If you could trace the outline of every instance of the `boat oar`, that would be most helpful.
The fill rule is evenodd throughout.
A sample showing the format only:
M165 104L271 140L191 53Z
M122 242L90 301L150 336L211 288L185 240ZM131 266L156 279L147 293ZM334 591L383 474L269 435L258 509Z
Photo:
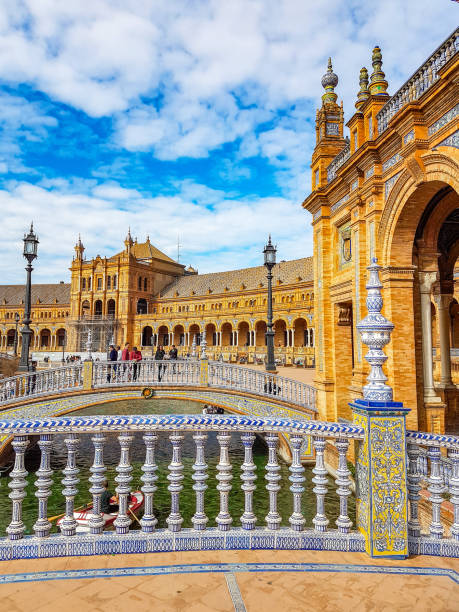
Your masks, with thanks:
M138 518L131 508L129 508L129 511L133 516L139 525L141 525L141 524Z
M53 522L53 521L62 517L65 516L66 512L64 512L60 514L49 518L48 519L49 522ZM86 505L86 504L74 509L74 512L82 509L87 506Z

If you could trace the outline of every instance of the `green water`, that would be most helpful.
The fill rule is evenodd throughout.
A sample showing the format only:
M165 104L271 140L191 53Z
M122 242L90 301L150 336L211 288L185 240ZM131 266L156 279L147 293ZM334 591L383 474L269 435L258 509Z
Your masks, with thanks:
M112 414L169 414L200 413L203 406L192 401L139 399L102 404L78 411L77 415ZM157 490L154 497L154 507L159 527L167 527L166 519L170 511L170 494L167 489L167 466L170 462L172 446L166 434L160 434L156 446L155 456L158 467ZM195 456L195 444L190 433L185 435L182 445L182 461L184 465L183 489L180 495L180 510L184 520L182 527L192 527L191 518L195 511L195 494L192 488L192 466ZM244 494L242 490L240 477L244 454L239 434L232 434L229 451L232 468L232 488L229 498L229 510L235 526L239 525L244 506ZM205 511L209 519L208 526L214 526L219 509L219 494L217 490L216 467L219 461L219 446L215 432L210 432L205 447L205 456L208 467L208 488L205 494ZM62 481L67 455L63 436L55 436L51 462L53 473L52 493L48 499L48 517L64 513L65 503L62 493ZM253 505L258 525L264 525L264 519L269 509L269 497L266 490L265 467L267 460L267 447L258 435L252 448L257 477ZM37 516L37 504L34 472L39 468L40 456L38 446L34 444L26 454L26 469L31 472L27 478L26 497L23 502L23 518L28 534L33 533L33 525ZM77 458L77 464L80 470L79 492L75 499L75 508L90 501L89 486L90 469L93 459L93 446L89 435L81 435ZM292 512L292 495L289 489L290 485L288 465L280 459L281 490L278 495L278 512L282 515L282 525L288 525L288 518ZM108 434L104 450L104 461L107 468L106 474L113 492L115 487L116 466L119 460L119 445L116 434ZM145 448L141 433L135 435L131 447L132 491L141 487L141 467L144 462ZM312 467L306 467L306 488L302 502L302 510L307 522L306 526L311 527L316 510L312 479ZM5 529L11 519L11 502L8 497L8 478L2 477L0 481L0 534L5 536ZM326 513L332 529L339 513L339 501L333 479L329 476L329 491L325 499ZM352 495L349 499L349 514L355 523L355 503ZM135 530L139 526L134 522L131 527ZM142 509L137 516L142 517Z

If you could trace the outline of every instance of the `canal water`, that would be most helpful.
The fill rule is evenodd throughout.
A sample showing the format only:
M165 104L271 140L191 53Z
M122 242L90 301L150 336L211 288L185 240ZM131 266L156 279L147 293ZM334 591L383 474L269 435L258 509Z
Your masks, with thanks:
M157 399L149 401L140 399L107 403L87 408L74 413L80 415L179 414L198 413L202 412L202 404L190 401ZM154 496L154 506L159 528L167 527L166 519L170 511L170 496L167 477L172 447L167 434L159 434L155 455L158 471L157 490ZM191 518L195 511L195 493L192 488L192 467L195 457L195 444L190 433L185 435L182 445L183 489L180 495L180 510L184 520L182 527L192 527ZM241 488L241 466L245 457L239 434L232 434L229 451L232 468L232 488L229 498L229 510L233 520L233 526L239 526L244 507L244 494ZM205 494L205 511L209 519L208 526L215 526L215 518L219 511L219 494L216 488L217 465L219 461L219 446L215 432L209 432L205 448L205 458L208 465L208 488ZM62 480L67 456L63 436L55 436L51 462L53 473L52 493L48 500L48 517L62 514L65 509ZM253 449L257 478L254 496L254 508L258 525L264 525L269 508L269 496L266 490L265 467L267 460L267 447L263 440L257 435ZM23 517L27 534L33 533L33 525L37 517L37 503L34 471L38 470L40 459L39 445L33 445L26 454L26 468L30 473L27 478L26 497L23 502ZM75 508L90 501L89 486L90 468L93 461L94 449L89 435L81 435L76 464L80 470L78 487L79 491L75 499ZM288 525L288 519L292 512L292 495L289 489L290 485L288 465L279 458L281 479L278 497L278 510L282 517L282 525ZM108 434L104 450L104 461L107 468L106 474L112 493L116 486L115 479L120 449L116 434ZM145 456L145 448L141 433L135 435L131 446L132 490L139 489L143 483L140 479ZM312 479L312 467L306 467L305 475L306 479L302 508L307 527L313 527L312 520L316 511ZM11 519L11 502L8 497L10 490L8 486L9 478L3 476L0 480L0 535L4 536L6 528ZM333 478L329 477L329 491L325 499L326 514L330 521L330 527L334 529L339 510L339 502ZM349 514L355 524L355 497L349 496ZM138 524L133 522L131 529L139 528ZM138 515L139 520L143 514L141 509Z

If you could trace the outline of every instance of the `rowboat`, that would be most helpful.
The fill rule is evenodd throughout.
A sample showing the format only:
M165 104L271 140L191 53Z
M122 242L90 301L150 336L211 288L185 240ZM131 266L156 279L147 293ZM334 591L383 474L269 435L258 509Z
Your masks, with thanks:
M77 522L77 527L76 532L80 534L89 533L90 529L89 524L89 520L92 513L93 504L91 503L79 510L74 511L73 515ZM144 504L144 494L140 491L133 491L131 494L131 500L128 506L128 516L132 517L131 513L135 513ZM104 522L104 529L105 529L113 524L118 515L118 510L117 512L106 514L107 513L102 514ZM65 517L63 517L57 521L57 526L59 527ZM117 504L116 500L113 496L110 501L111 504Z

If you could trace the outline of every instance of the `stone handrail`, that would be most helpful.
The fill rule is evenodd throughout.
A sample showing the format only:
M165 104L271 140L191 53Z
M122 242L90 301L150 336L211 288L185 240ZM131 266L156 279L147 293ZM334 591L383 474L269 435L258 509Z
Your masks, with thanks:
M84 390L84 369L87 368L89 381L88 389L95 388L145 386L178 386L219 388L244 393L248 393L293 404L316 412L316 393L314 387L298 381L242 366L204 360L170 360L158 361L151 359L145 359L138 363L132 362L85 362L81 364L24 374L0 380L0 405L13 403L19 400L43 397L69 391Z
M402 86L387 102L377 114L378 133L381 134L386 130L391 119L398 111L408 104L420 98L439 78L438 73L441 67L449 61L459 50L459 29L456 29L413 75Z
M352 484L347 455L351 439L363 441L366 429L359 425L278 418L274 419L244 416L178 415L134 415L130 416L69 416L57 418L22 420L0 420L0 434L13 437L14 463L10 481L12 512L6 538L0 538L0 559L181 550L265 548L274 549L315 549L364 551L364 537L354 529L348 513L348 503ZM453 469L448 488L455 511L455 521L448 538L439 520L439 505L447 488L440 486L436 452L430 457L431 471L429 478L432 512L429 535L423 534L417 526L418 482L417 459L418 443L408 443L410 468L408 472L410 513L408 523L411 553L459 556L459 517L458 478L459 444L449 448ZM116 480L119 499L119 513L114 523L115 532L104 532L105 519L101 511L101 498L105 476L104 445L108 433L117 433L120 448ZM89 436L94 450L88 498L92 500L93 510L89 515L85 534L81 530L74 515L79 483L78 451L80 438ZM63 471L62 490L64 515L60 524L60 533L51 533L52 525L48 518L48 502L53 481L52 458L54 437L63 434L68 460ZM39 501L37 518L33 526L34 536L26 536L22 512L27 487L25 457L31 436L38 437L41 459L35 482ZM170 495L170 512L166 520L167 527L157 528L158 521L154 511L154 496L164 480L158 481L155 451L159 436L169 437L171 458L167 478ZM128 511L128 494L139 487L133 480L129 453L136 432L142 432L145 460L140 478L145 507L138 530ZM217 516L207 517L204 494L209 485L205 451L208 432L216 432L219 445L218 481L219 507ZM293 510L289 517L282 517L278 510L278 496L281 489L277 453L280 435L289 435L293 453L289 479ZM335 529L330 524L325 505L329 482L325 456L327 443L332 443L339 458L335 478L340 509ZM191 469L196 510L188 525L184 521L180 507L185 469ZM239 435L244 457L241 467L240 486L232 477L233 468L228 451L232 433ZM315 454L313 489L306 481L300 455L307 436L311 436ZM264 436L267 446L267 459L262 474L258 474L252 452L256 434ZM233 517L229 511L229 496L239 485L244 495L244 506L239 517ZM269 494L269 511L265 517L257 516L255 490L265 486ZM303 512L302 498L305 494L313 497L316 511L310 526ZM370 464L369 471L360 473L357 490L365 491L372 468ZM182 460L182 452L191 447L183 441L193 438L193 457ZM390 495L379 500L391 511L394 501ZM207 527L208 519L215 519L216 527Z
M337 173L339 169L350 157L350 143L347 143L341 151L335 157L332 161L327 168L327 181L330 182L335 178Z

